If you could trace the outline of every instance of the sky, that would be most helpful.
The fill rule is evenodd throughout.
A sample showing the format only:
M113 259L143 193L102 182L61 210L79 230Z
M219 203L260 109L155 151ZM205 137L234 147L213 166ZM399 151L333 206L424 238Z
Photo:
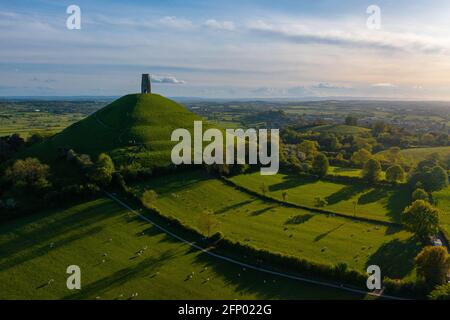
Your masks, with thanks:
M140 90L140 73L152 74L153 91L170 97L231 98L264 98L357 97L383 99L450 100L450 0L394 0L390 1L340 0L307 1L299 0L230 0L224 1L204 0L192 1L170 0L162 1L138 0L120 1L110 0L92 1L70 0L18 0L12 1L0 0L0 96L118 96ZM80 23L81 29L67 29L67 20L72 15L66 11L71 4L81 9ZM373 6L379 9L379 19L374 16Z

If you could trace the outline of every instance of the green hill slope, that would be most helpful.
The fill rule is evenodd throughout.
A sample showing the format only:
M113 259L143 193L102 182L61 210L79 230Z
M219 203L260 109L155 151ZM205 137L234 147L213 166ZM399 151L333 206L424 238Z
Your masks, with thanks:
M172 131L177 128L185 128L192 131L194 121L202 119L176 102L156 94L131 94L122 97L88 117L72 125L50 139L28 151L29 154L35 155L45 161L50 162L57 158L59 148L70 148L79 153L86 153L94 157L103 151L109 153L117 164L136 161L148 167L158 167L170 165L170 154L172 147L175 143L170 141Z
M370 131L369 130L369 129L361 127L356 126L342 125L338 124L335 124L331 125L322 125L307 129L316 132L324 132L331 133L339 135L348 135L359 134Z

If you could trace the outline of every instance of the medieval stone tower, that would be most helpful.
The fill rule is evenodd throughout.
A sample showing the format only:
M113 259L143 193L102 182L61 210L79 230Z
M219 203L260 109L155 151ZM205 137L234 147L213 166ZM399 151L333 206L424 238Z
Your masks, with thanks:
M142 74L141 89L141 93L144 94L151 94L151 85L150 78L149 74Z

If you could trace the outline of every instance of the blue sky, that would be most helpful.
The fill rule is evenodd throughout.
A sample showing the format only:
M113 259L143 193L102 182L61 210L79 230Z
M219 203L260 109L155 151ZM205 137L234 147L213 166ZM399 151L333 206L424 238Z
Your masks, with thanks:
M138 0L126 1L46 1L17 0L0 3L0 96L17 95L119 95L139 91L140 73L152 73L155 92L170 96L185 96L229 98L365 97L380 98L450 100L450 20L446 15L450 10L450 1L397 1L300 1L255 1L150 1ZM66 8L73 3L81 8L81 30L67 30L66 25ZM381 9L381 27L378 31L367 28L367 7L374 4Z

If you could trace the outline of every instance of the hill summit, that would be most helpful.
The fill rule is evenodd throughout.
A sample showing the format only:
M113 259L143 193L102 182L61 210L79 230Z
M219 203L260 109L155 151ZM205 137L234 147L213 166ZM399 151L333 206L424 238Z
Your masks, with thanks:
M160 95L154 94L129 94L120 98L86 118L74 124L42 143L32 148L30 152L45 161L51 161L55 159L60 149L72 149L78 153L85 153L94 157L103 152L108 153L117 164L137 162L150 168L166 166L171 163L170 158L171 149L177 143L170 140L173 129L184 128L192 132L194 121L202 119L181 105Z

